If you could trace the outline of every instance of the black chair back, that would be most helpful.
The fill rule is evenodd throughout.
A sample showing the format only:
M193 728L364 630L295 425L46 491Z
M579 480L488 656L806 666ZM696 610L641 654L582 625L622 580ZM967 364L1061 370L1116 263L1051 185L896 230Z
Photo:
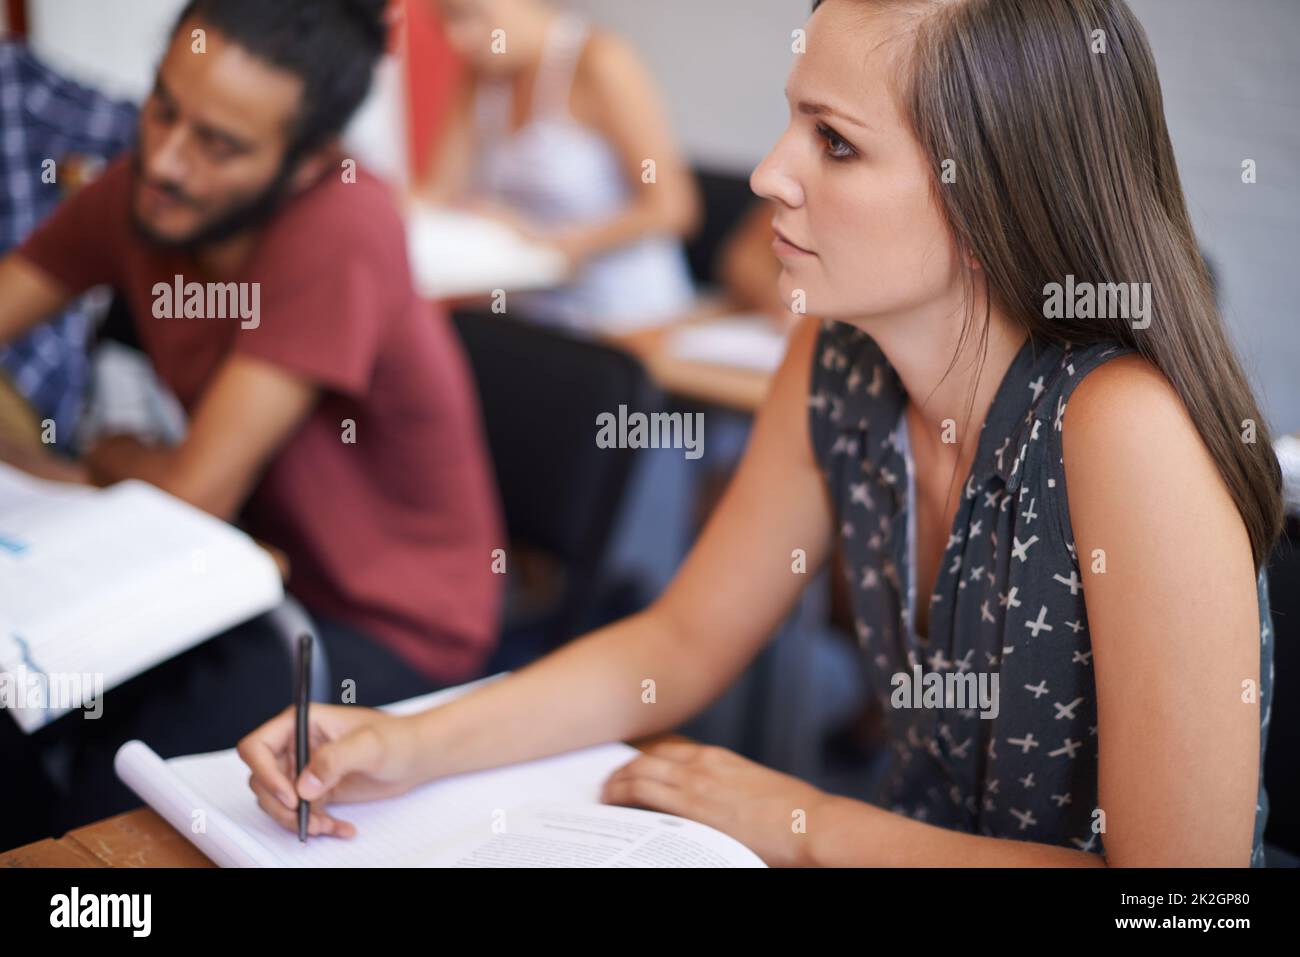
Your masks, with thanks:
M599 569L628 484L636 449L599 447L596 442L600 413L619 414L619 406L648 413L660 408L663 400L636 359L623 350L499 315L460 312L453 317L477 381L482 412L510 540L558 560L564 568L564 593L548 630L567 636L595 598Z

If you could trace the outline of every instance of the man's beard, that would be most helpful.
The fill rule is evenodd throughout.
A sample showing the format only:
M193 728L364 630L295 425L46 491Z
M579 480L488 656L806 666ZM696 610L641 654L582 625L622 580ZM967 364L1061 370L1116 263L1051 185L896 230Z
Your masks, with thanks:
M262 226L274 216L290 193L289 186L294 164L288 156L270 182L257 193L221 213L189 234L181 237L173 237L157 233L139 218L133 198L131 205L131 218L134 229L145 241L165 249L192 252L197 249L227 240ZM140 157L137 150L132 161L136 187L143 179ZM164 190L183 201L188 201L187 197L175 191Z

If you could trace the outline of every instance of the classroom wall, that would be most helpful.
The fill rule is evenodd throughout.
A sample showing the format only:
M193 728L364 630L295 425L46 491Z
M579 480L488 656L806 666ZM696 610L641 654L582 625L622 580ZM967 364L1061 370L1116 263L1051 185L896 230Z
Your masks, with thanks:
M1300 51L1292 41L1300 32L1300 2L1287 0L1129 0L1149 34L1161 72L1170 126L1198 236L1219 273L1227 321L1274 430L1300 431L1300 325L1295 314L1300 297L1300 270L1294 267L1300 241L1300 188L1295 157L1300 154ZM791 59L790 31L801 25L811 4L803 0L561 0L565 4L632 37L659 78L683 146L694 161L746 175L781 132L786 118L782 90ZM182 0L41 0L30 4L34 46L44 55L78 75L122 95L141 96L147 90L162 39ZM1259 182L1251 187L1240 183L1240 164L1245 157L1258 161Z

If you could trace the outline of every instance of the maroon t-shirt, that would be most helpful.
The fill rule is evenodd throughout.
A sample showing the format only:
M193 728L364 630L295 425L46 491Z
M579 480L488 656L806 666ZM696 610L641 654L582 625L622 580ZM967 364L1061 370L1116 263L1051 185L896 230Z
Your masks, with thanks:
M240 522L250 533L285 551L291 562L290 590L309 606L376 637L422 673L445 682L467 676L480 666L495 643L501 594L490 553L504 542L494 481L485 451L476 398L458 340L445 314L419 299L412 289L402 223L383 184L362 172L352 184L330 175L294 199L268 224L242 273L222 280L260 283L259 325L232 318L157 318L154 284L203 281L189 255L152 246L137 235L130 222L131 163L125 156L54 213L22 246L19 254L76 293L99 284L111 284L127 299L141 343L160 377L192 413L222 361L232 353L258 357L316 382L323 396L301 428L276 452L244 508ZM353 420L355 443L345 443L345 420Z

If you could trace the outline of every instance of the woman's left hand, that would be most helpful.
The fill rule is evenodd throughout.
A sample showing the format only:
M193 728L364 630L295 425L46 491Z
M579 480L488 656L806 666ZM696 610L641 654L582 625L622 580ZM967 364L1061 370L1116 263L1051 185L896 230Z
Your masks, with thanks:
M606 803L640 807L691 819L726 833L748 847L771 866L802 866L810 863L807 827L819 825L815 811L830 797L806 782L759 765L727 749L678 740L657 743L646 748L644 754L615 771L607 780L600 799Z

